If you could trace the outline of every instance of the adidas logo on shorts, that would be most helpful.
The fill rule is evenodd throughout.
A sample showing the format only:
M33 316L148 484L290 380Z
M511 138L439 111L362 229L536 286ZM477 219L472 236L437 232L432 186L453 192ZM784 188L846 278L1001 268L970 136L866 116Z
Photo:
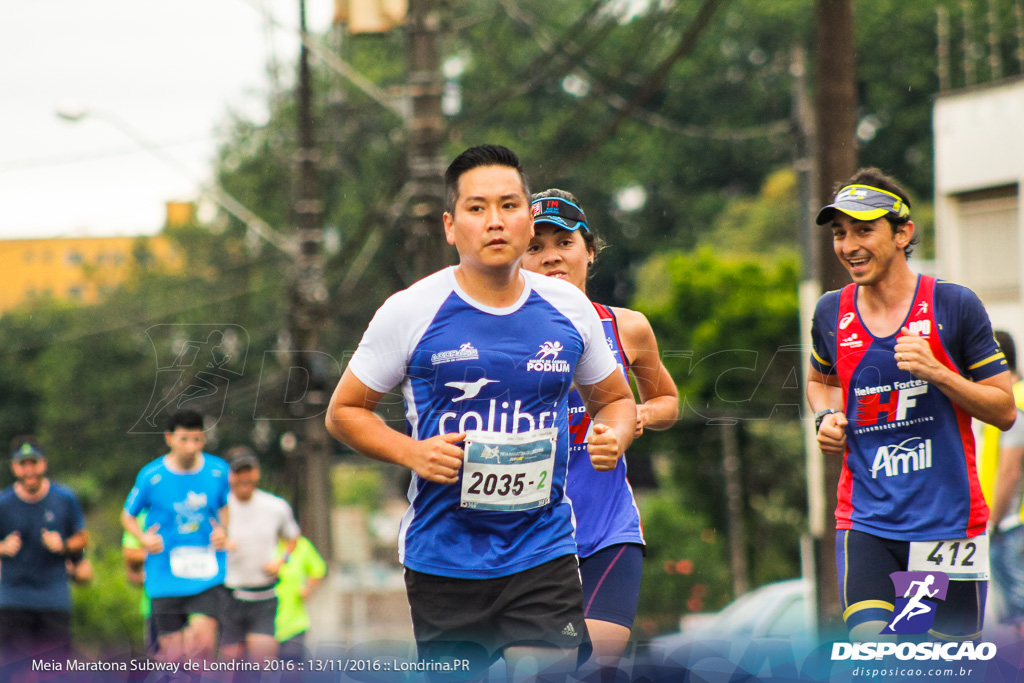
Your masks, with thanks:
M562 630L562 635L573 637L578 635L571 622Z

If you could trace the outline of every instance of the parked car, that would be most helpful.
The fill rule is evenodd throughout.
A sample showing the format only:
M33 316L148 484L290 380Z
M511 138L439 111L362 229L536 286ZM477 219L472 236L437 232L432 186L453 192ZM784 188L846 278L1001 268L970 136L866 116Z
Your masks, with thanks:
M740 642L752 639L777 639L809 641L814 638L815 632L811 583L803 579L792 579L764 585L741 596L718 612L689 615L681 619L681 631L657 637L650 641L648 649L652 655L669 655L681 647L697 642L717 641Z

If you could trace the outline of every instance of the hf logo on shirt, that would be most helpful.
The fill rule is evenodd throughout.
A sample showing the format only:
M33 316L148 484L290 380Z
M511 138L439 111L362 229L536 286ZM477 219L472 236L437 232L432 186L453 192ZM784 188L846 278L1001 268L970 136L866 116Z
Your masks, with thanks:
M897 597L892 619L882 630L882 634L925 634L933 627L938 600L945 600L949 585L949 578L945 573L937 571L900 571L889 574L894 585Z
M857 428L885 423L899 422L907 419L909 410L917 406L918 398L928 393L928 384L921 380L913 379L906 382L896 382L884 385L854 388L855 402L854 416L852 421Z

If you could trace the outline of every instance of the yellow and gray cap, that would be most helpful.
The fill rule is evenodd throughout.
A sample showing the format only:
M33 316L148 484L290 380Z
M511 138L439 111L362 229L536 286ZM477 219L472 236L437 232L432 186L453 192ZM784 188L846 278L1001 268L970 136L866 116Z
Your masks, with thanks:
M909 219L909 206L897 195L871 186L857 184L844 187L837 194L833 202L820 210L816 219L817 225L823 225L832 221L836 209L856 219L863 221L872 221L885 216L901 221Z

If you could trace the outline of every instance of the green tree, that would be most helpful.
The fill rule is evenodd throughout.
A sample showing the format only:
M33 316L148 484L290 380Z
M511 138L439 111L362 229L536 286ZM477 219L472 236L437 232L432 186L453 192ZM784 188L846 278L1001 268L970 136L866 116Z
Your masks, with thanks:
M648 550L644 563L644 572L634 631L641 637L649 637L678 629L680 615L713 610L731 600L729 575L725 557L723 536L714 529L707 514L680 503L680 498L669 485L668 490L640 498L639 504L644 524L644 532Z
M107 545L90 554L95 577L89 585L72 587L73 602L72 618L73 640L76 648L94 657L117 658L133 653L145 653L144 633L144 621L139 610L141 591L138 587L130 585L127 580L119 547Z
M761 254L769 255L776 254L792 257L799 244L798 228L799 220L797 177L793 169L785 168L776 171L767 176L758 194L754 196L737 198L729 202L713 222L712 229L700 241L701 246L720 249L726 245L730 253Z
M716 425L724 420L737 422L746 533L744 541L752 586L799 574L799 536L804 527L806 503L800 412L801 401L799 335L797 319L797 269L794 257L724 256L705 248L694 252L670 252L650 258L639 271L634 307L646 314L658 338L664 362L680 388L681 422L670 431L646 435L630 450L630 459L660 452L670 461L676 505L705 514L707 527L723 537L732 530L726 507L721 432ZM722 590L709 592L707 606L721 605L732 596ZM656 573L646 581L667 580ZM725 562L719 550L718 561Z

